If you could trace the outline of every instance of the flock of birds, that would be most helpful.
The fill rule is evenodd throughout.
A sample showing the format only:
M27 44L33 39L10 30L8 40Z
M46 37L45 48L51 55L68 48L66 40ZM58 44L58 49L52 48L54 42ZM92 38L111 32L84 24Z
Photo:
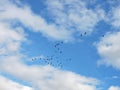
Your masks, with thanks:
M85 31L84 34L81 34L81 38L82 36L87 34Z
M39 61L39 62L53 66L61 68L63 68L64 63L60 60L60 56L62 56L63 52L61 48L59 48L63 45L63 41L55 43L54 47L55 49L54 54L50 56L40 56L32 58L32 61L36 62L34 61ZM65 61L68 62L72 61L72 59L70 58L66 58Z
M64 64L65 63L61 61L63 60L59 60L61 59L60 56L60 55L63 56L63 52L61 48L60 47L64 44L62 40L61 42L59 42L55 43L54 47L55 49L54 54L50 56L41 56L32 58L33 63L35 61L39 61L41 63L47 64L53 66L60 67L58 68L63 68ZM73 60L69 57L70 58L65 58L65 61L70 62ZM84 33L80 35L81 37L87 34L85 31ZM101 36L104 37L104 35Z

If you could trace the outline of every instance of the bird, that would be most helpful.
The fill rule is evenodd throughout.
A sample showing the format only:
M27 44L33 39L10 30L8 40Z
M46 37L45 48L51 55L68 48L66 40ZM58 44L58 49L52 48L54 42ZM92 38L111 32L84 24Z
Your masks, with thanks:
M82 33L81 36L82 38Z
M34 60L32 57L32 62Z
M61 44L63 44L63 41L61 41Z
M60 48L57 48L57 50L60 50Z
M63 51L60 51L60 55L62 52Z
M32 61L37 60L36 56L35 58L32 58Z
M61 44L57 43L54 45L57 46Z
M57 45L54 45L54 47L57 47Z

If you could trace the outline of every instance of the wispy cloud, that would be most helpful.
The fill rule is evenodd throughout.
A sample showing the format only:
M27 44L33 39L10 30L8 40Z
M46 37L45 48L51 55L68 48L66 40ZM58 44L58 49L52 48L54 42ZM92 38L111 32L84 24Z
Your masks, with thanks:
M112 86L107 90L120 90L120 87L118 86Z
M11 53L11 54L15 52L15 53L19 52L19 51L21 47L21 42L25 41L26 39L25 40L25 35L23 29L18 27L17 28L13 28L8 25L10 24L2 23L0 21L0 54L5 55L7 55Z
M0 76L0 89L3 90L33 90L33 89L27 86L22 85L18 83L8 79L2 76Z
M99 80L92 78L79 75L73 72L60 70L55 68L48 65L49 66L34 66L36 65L29 66L24 63L23 63L18 59L20 59L19 56L12 56L8 57L7 59L7 57L3 59L3 61L0 65L0 69L2 72L6 72L29 83L33 86L34 89L41 90L57 90L55 89L60 90L77 90L81 89L90 90L97 90L97 85L99 84Z
M0 2L2 11L0 13L0 21L8 23L13 25L17 23L19 23L18 26L22 26L26 27L30 30L36 32L42 33L43 36L49 38L51 38L57 40L69 41L73 41L75 38L76 33L80 33L78 34L85 32L90 33L92 32L99 21L103 20L103 19L105 15L104 10L97 7L93 9L87 8L87 3L84 2L80 0L74 0L66 1L68 0L63 1L57 0L53 1L49 0L46 1L46 8L48 12L46 14L50 13L49 14L49 16L53 22L47 22L47 19L44 18L40 15L35 14L31 9L30 6L20 4L21 5L18 5L16 4L7 0L5 1L7 2L2 1Z
M110 23L111 21L112 26L114 26L116 28L120 28L120 6L117 6L112 8L111 13L109 13Z
M38 32L43 34L42 35L48 38L51 38L57 40L62 40L67 41L72 39L72 37L71 32L58 27L56 25L47 23L46 20L39 15L34 14L31 10L29 6L24 5L21 7L20 7L15 4L11 2L6 0L6 2L2 1L1 0L0 4L2 4L1 7L3 10L3 12L0 12L0 21L3 22L10 24L12 27L15 23L16 26L17 23L21 23L17 25L22 27L23 26L24 26L30 30L34 32Z
M46 1L47 7L48 12L49 10L49 16L51 16L53 21L54 21L54 23L65 29L70 31L82 33L85 32L92 33L90 32L94 31L95 27L99 21L103 20L105 14L104 10L101 9L97 7L93 9L92 8L88 8L87 5L88 3L81 0L63 0L65 1L57 0L48 0Z

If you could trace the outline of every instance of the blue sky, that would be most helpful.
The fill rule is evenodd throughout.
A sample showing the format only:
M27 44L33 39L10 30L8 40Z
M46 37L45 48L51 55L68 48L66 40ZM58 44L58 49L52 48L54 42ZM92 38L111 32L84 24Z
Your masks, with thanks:
M120 44L119 40L120 36L120 0L107 0L103 1L99 0L46 0L5 0L0 2L0 89L3 90L65 90L120 90ZM47 58L54 55L53 59L48 63ZM62 42L63 44L58 45L59 49L55 47L55 45ZM40 57L43 60L39 60ZM60 62L62 65L58 65ZM53 64L48 64L51 62ZM58 52L62 51L62 53Z

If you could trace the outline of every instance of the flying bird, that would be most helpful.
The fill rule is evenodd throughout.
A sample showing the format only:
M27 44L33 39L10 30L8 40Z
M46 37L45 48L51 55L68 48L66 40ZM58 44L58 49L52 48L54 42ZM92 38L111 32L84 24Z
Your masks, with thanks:
M82 37L82 33L80 36Z

